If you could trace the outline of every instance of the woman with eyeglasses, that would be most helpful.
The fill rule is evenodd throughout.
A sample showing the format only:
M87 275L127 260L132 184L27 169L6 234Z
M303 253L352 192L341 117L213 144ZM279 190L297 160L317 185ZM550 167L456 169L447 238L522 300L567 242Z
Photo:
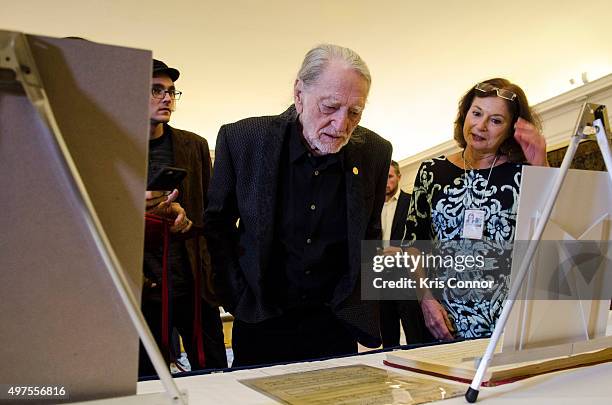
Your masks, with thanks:
M438 250L427 252L447 261L431 259L432 265L423 267L418 274L431 280L437 279L445 283L443 288L427 288L427 284L419 291L422 311L427 329L435 339L470 338L483 337L491 334L502 309L509 285L510 253L515 230L522 164L547 166L546 143L540 132L540 125L521 88L505 79L495 78L476 84L460 99L453 137L462 150L458 153L425 161L421 165L415 181L408 217L404 245L413 246L412 253L425 254L422 241L427 241ZM467 281L486 281L489 288L474 288Z

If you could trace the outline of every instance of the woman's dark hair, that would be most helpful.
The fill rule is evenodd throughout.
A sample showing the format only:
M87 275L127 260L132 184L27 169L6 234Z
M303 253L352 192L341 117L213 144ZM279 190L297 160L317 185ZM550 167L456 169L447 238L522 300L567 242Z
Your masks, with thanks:
M541 125L540 120L536 113L530 107L527 98L523 90L517 85L503 78L493 78L480 83L487 83L497 88L507 90L517 95L512 101L504 98L509 111L511 115L510 136L500 145L499 152L507 156L510 161L519 162L525 162L525 157L520 146L513 137L514 129L514 125L518 119L520 117L532 123L541 131ZM497 96L496 91L486 92L482 92L474 86L460 99L458 106L458 111L454 126L454 139L461 148L466 148L466 142L463 133L463 128L466 117L469 110L475 97L483 98Z

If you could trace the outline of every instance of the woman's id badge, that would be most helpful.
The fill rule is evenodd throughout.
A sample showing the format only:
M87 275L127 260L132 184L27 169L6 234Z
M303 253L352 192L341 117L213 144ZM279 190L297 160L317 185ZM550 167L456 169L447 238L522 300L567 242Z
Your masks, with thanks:
M463 231L462 234L463 238L474 239L483 239L484 225L485 211L481 209L466 209L464 215Z

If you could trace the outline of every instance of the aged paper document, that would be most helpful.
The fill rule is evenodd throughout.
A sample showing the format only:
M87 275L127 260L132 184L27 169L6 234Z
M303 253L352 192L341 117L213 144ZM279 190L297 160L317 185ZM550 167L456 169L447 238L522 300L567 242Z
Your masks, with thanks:
M559 370L609 361L612 359L612 349L609 338L600 338L581 345L570 344L553 346L542 349L530 349L519 352L511 352L505 356L498 353L500 348L499 343L494 357L484 376L482 386L491 386L508 383L537 375ZM476 372L477 362L484 352L490 339L479 339L418 348L409 350L399 350L387 353L384 364L390 366L467 383L471 382Z
M365 365L338 367L259 378L242 380L242 383L282 403L292 405L322 405L327 404L350 405L364 404L373 405L391 404L395 405L412 404L419 404L463 395L466 388L462 385L438 382L434 379L408 376Z

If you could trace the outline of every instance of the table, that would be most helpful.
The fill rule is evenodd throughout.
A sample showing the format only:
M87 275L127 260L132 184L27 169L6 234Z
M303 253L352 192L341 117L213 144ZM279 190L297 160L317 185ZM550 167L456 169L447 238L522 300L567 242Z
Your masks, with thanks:
M496 387L485 387L481 389L478 402L485 404L573 404L579 403L590 404L598 403L607 404L612 401L612 362L598 365L552 373ZM330 367L364 364L385 369L406 375L414 375L420 377L424 375L385 366L382 362L387 353L375 353L336 359L292 364L222 373L184 377L175 379L180 389L189 391L189 404L242 405L271 405L279 403L241 384L238 380ZM163 390L160 381L139 381L137 390L139 394L158 392ZM444 404L467 404L463 396L443 401Z

